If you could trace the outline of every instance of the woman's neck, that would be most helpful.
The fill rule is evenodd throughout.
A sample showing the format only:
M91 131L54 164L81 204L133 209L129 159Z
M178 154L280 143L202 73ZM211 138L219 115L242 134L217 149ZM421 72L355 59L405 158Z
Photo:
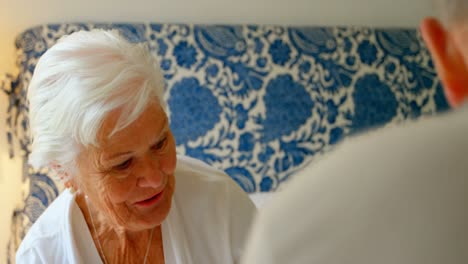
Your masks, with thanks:
M144 256L148 255L147 258L151 259L151 263L165 263L163 262L154 262L155 259L163 260L163 251L161 227L158 226L153 229L148 229L140 231L130 231L120 227L113 226L91 203L83 194L76 194L76 201L82 212L95 244L102 259L106 259L107 263L144 263ZM102 247L102 252L99 248Z

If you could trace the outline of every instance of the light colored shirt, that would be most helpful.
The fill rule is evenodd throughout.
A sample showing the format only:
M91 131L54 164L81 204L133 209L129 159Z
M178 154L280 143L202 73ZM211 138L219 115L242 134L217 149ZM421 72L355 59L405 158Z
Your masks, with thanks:
M389 127L365 134L346 141L317 163L311 165L293 177L290 183L261 210L254 224L242 264L345 264L468 264L468 108L458 111L396 127Z
M176 184L171 210L162 225L162 234L165 264L199 264L238 263L240 258L247 234L256 209L246 193L226 174L192 158L182 156L178 156L177 165L175 174ZM75 200L75 196L66 190L57 198L39 218L30 229L19 248L16 255L16 263L35 263L102 263L83 215Z

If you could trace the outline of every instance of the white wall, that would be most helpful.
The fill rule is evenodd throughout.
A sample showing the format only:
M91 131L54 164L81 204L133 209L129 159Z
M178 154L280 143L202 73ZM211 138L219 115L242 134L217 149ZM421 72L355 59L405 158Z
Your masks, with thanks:
M79 1L63 0L0 0L0 74L6 71L14 72L14 37L28 27L42 23L53 22L93 21L107 22L111 21L132 22L178 22L211 23L249 23L272 24L311 25L358 25L381 26L409 26L416 27L423 16L432 15L430 0L274 0L83 0ZM0 241L0 264L3 259L5 245L4 238L8 231L8 225L11 213L11 209L18 196L19 174L19 161L13 162L8 161L5 144L4 125L5 98L0 98Z

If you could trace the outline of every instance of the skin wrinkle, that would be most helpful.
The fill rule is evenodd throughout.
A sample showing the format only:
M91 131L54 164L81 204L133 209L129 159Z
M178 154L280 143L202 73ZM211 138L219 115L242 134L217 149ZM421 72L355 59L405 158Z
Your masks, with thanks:
M139 118L128 127L118 132L111 137L107 139L106 135L113 129L120 116L120 111L111 112L104 120L98 136L99 147L93 147L83 148L77 158L78 174L72 180L74 185L79 187L80 191L77 195L77 202L85 217L89 230L93 230L87 213L86 194L90 205L90 211L95 216L97 233L109 263L142 263L151 229L155 227L152 249L148 259L158 258L163 259L162 235L160 225L167 215L169 211L175 183L174 174L176 161L175 150L175 141L169 128L166 114L157 102L152 101ZM120 152L130 152L125 158L132 157L132 164L122 172L115 172L112 165L104 158ZM164 196L156 208L143 209L135 207L134 203L148 198L161 191L164 187ZM159 144L160 140L166 138L161 150L155 149ZM116 174L122 174L126 177L116 177ZM97 237L93 233L93 237L96 245Z
M132 153L131 151L125 151L127 152L122 152L114 154L108 155L104 154L106 153L100 153L99 158L100 166L102 166L102 171L110 171L111 167L115 166L124 161L130 157ZM161 140L166 138L167 140L169 130L167 122L164 126L163 132L161 134L154 142L151 146L154 146L161 142ZM165 152L168 149L164 149Z

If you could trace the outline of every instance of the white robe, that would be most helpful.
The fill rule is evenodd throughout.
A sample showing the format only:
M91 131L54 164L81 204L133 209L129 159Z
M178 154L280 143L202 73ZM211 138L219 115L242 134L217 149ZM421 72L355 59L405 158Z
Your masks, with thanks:
M194 159L178 155L178 161L175 174L176 184L171 210L162 225L162 234L165 264L211 264L223 264L238 263L249 227L256 209L246 193L230 178L222 172ZM67 189L57 198L39 218L28 232L16 254L16 264L49 263L102 263L95 245L82 213L75 201L75 197Z

